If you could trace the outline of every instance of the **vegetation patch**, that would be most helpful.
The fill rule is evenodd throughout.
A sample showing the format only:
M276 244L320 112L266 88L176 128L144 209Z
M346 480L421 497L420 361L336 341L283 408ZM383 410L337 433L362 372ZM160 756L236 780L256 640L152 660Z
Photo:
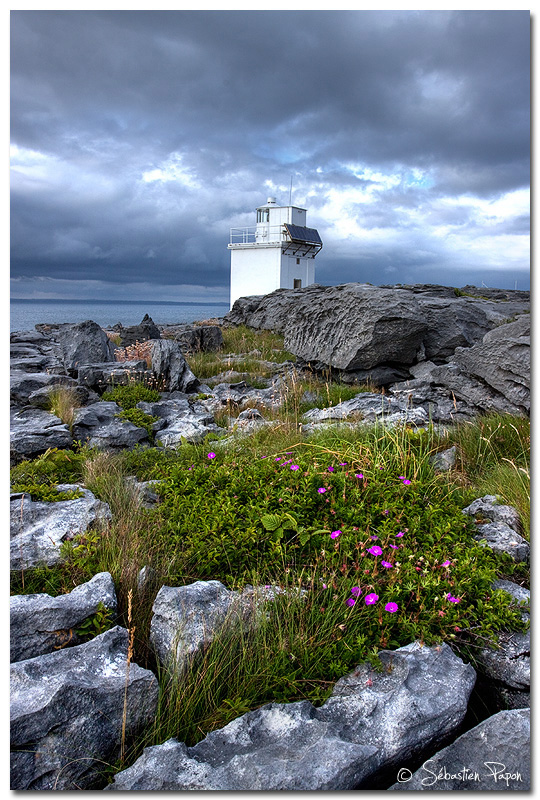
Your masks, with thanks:
M112 389L105 392L102 396L103 400L115 402L125 410L134 409L138 402L157 402L160 398L160 392L156 389L151 388L140 382L131 382L125 385L117 386Z
M144 428L148 434L149 438L153 441L153 423L157 421L159 417L155 417L144 412L140 409L135 407L131 407L123 410L117 417L131 422L138 427Z

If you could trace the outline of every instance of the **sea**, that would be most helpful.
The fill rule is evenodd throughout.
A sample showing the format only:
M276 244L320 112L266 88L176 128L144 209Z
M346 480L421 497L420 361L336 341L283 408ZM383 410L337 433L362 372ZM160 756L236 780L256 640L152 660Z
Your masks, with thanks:
M73 323L91 320L106 328L118 323L127 326L138 325L147 313L156 324L168 324L189 323L224 316L229 310L229 305L224 303L207 303L139 301L67 300L28 300L12 299L10 305L10 331L20 331L33 330L36 324L45 323Z

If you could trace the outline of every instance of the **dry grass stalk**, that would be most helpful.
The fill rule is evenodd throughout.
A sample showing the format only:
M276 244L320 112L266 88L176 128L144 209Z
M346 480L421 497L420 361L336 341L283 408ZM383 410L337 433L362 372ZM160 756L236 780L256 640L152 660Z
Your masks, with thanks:
M124 700L122 726L120 761L123 766L125 756L125 738L127 718L127 708L128 692L130 665L133 656L135 627L131 627L132 598L133 590L128 590L128 610L127 614L128 620L128 629L129 633L127 659Z

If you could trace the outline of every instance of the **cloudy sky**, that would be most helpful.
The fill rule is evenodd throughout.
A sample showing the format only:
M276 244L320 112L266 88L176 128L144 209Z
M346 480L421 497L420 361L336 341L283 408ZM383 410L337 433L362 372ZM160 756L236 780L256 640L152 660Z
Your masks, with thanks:
M211 11L11 11L11 269L13 297L228 301L230 227L255 224L255 208L272 195L287 206L292 175L292 203L308 209L307 225L317 228L325 245L316 262L316 281L327 285L348 282L473 284L523 289L529 287L529 11Z

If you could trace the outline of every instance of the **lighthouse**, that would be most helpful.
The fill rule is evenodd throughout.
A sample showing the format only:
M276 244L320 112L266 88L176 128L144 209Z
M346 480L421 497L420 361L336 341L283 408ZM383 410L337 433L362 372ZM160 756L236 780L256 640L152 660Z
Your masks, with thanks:
M306 209L293 206L277 206L275 198L270 197L265 204L256 209L256 225L243 228L231 228L228 247L231 252L230 308L239 297L267 294L279 288L295 289L304 287L314 283L314 259L323 246L317 229L306 227Z

